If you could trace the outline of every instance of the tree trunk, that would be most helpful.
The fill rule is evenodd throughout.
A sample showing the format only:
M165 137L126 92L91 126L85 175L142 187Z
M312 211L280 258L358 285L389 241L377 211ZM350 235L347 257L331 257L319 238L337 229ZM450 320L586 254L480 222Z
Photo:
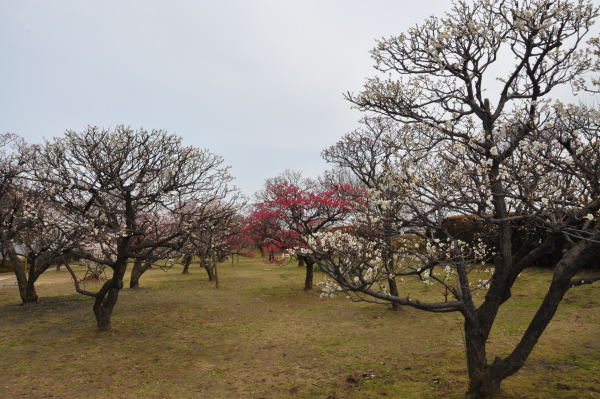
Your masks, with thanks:
M11 261L16 278L20 296L23 305L24 304L37 303L38 299L35 288L35 281L37 280L37 276L35 272L35 257L33 260L33 266L31 261L29 261L29 271L26 271L24 265L13 250L9 250L8 256Z
M511 376L520 370L555 314L565 294L571 287L571 283L578 270L595 257L594 245L582 240L566 251L555 267L551 284L541 304L520 341L511 354L504 359L496 359L491 366L495 376L502 380Z
M388 278L389 291L391 295L398 297L399 296L399 292L397 284L395 278ZM400 304L396 302L392 302L391 307L392 311L396 311L400 310Z
M27 281L26 285L25 298L23 301L24 304L37 303L39 298L36 292L35 285L37 278L35 271L30 269L30 272Z
M298 267L304 267L305 265L305 260L303 256L299 256L297 257L298 261Z
M184 258L184 260L182 274L189 274L189 267L191 263L192 259L192 256L190 255L185 255Z
M115 286L111 278L106 284L110 285L105 291L102 296L97 297L93 308L99 331L107 331L111 329L111 318L113 310L118 298L118 294L120 290L119 285Z
M117 301L119 292L123 286L123 277L125 273L127 265L126 259L116 264L115 266L112 278L106 282L99 291L94 303L93 310L96 317L97 324L99 331L107 331L111 329L111 318L114 307Z
M482 334L480 329L468 320L465 320L464 327L466 352L469 381L469 388L465 398L470 399L488 399L493 398L500 392L500 379L494 377L492 371L487 363L486 350L485 346L486 342L486 337Z
M572 279L580 268L594 256L592 249L594 245L583 241L576 244L565 253L555 267L551 284L544 299L520 341L511 354L504 359L496 358L491 365L487 364L485 349L485 345L495 310L483 307L479 308L473 323L466 320L464 329L466 341L467 360L469 379L469 390L465 396L469 399L486 399L495 397L500 390L501 382L521 369L533 349L544 331L552 319L564 295L570 289ZM498 296L502 301L504 296Z
M60 262L56 264L56 271L59 272L61 270L62 262L61 264Z
M131 272L130 281L130 288L135 289L139 288L139 280L144 272L145 271L142 265L142 260L136 258L134 261L133 267Z
M312 260L305 259L306 269L306 273L304 290L312 290L313 286L313 268L314 262L310 261Z
M500 391L500 382L495 380L491 374L489 368L483 368L469 374L469 389L466 395L466 399L492 399L496 397Z
M139 270L134 273L134 269L133 271L132 269L132 274L130 282L130 288L132 288L136 289L140 287L139 282L139 281L144 273L148 270L152 268L152 261L148 260L143 265L140 260L138 269ZM135 261L134 264L134 268L135 270L136 265Z
M189 263L184 263L183 266L182 274L189 274Z
M388 275L388 279L389 293L394 296L399 297L399 292L396 280L395 281L394 258L392 244L392 237L393 233L391 225L389 222L384 222L384 231L385 249L383 255L383 259ZM391 302L392 310L397 311L401 308L398 302Z
M209 281L214 281L214 272L209 261L204 257L202 257L200 261L200 262L202 266L206 270L208 277Z
M26 294L27 290L27 278L25 269L23 265L20 261L11 259L13 266L13 270L15 274L19 291L20 297L23 303L27 303L27 298Z
M213 254L212 261L212 266L213 274L215 282L215 288L219 289L220 288L219 283L218 269L216 259L214 255Z

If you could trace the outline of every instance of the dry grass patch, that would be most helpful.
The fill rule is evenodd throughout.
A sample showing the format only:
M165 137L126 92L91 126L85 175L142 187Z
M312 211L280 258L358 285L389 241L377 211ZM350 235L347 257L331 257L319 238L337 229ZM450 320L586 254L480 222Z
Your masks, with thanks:
M234 267L226 263L220 269L222 288L216 291L203 272L195 265L190 275L181 275L178 270L151 270L141 279L142 290L122 290L113 319L114 330L108 333L96 333L90 299L74 294L66 272L49 271L41 277L39 286L40 304L26 307L18 306L17 287L0 286L0 398L314 398L343 399L390 398L461 398L466 388L466 376L460 319L458 315L435 315L409 309L393 312L382 306L364 303L354 304L343 298L322 300L316 292L303 293L303 269L291 265L281 266L264 264L260 259L244 259ZM589 286L571 291L524 369L504 383L505 398L600 398L600 319L597 287ZM508 305L503 309L491 340L490 354L505 354L518 340L528 320L533 314L550 277L548 271L528 270ZM402 290L436 296L435 290L425 286L408 284Z

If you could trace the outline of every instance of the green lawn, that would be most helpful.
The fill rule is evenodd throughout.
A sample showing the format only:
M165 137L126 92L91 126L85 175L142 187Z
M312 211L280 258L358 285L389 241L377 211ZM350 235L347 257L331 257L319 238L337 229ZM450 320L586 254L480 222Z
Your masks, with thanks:
M221 289L217 290L206 279L206 274L194 264L191 275L182 275L177 268L165 273L159 269L149 271L142 279L140 290L123 289L113 319L113 330L107 333L97 333L90 298L75 294L66 272L49 271L40 278L38 289L41 302L34 306L19 307L16 286L0 286L0 398L319 398L338 399L393 398L461 398L466 388L466 376L460 317L454 314L436 315L409 309L393 312L380 305L351 302L345 298L321 299L318 292L303 292L303 270L292 264L282 266L265 264L260 258L242 260L233 268L229 262L220 266ZM503 384L506 398L600 398L600 287L586 286L571 291L523 370ZM510 301L502 310L490 342L490 356L503 355L516 343L526 323L535 311L550 278L549 272L533 269L525 272ZM432 287L408 283L400 288L406 293L435 296L438 292Z

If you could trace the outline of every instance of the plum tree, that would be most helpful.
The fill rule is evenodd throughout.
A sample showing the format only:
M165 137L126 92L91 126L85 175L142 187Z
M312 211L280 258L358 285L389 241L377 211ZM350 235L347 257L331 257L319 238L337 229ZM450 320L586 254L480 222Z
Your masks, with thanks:
M309 245L332 279L325 288L329 296L339 291L434 312L459 312L463 315L469 385L467 398L491 398L499 392L501 382L521 368L554 315L565 293L571 288L600 280L600 276L575 276L600 243L600 229L597 220L600 203L600 157L598 135L599 111L588 107L563 104L550 98L556 87L569 83L584 84L585 73L592 68L591 52L582 44L599 11L588 1L545 0L467 1L457 0L444 18L432 17L401 35L380 40L372 53L377 69L386 76L369 79L360 94L347 93L347 99L364 112L379 114L403 124L401 156L396 163L390 185L404 196L396 215L405 233L395 255L402 259L403 270L394 271L394 277L413 276L428 284L441 286L444 300L435 303L391 294L383 283L391 277L388 269L383 266L376 242L340 231L315 234ZM551 251L560 238L569 242L554 269L554 277L542 302L518 344L507 356L488 361L486 344L500 308L511 296L511 289L525 267ZM476 215L492 232L496 250L479 241L468 243L449 235L442 222L452 215ZM516 249L511 241L514 233L524 226L544 232L542 238ZM479 289L485 293L481 300L475 294Z
M210 202L227 195L231 178L221 158L206 150L183 146L180 137L161 130L150 131L119 126L112 130L90 126L82 132L67 131L63 137L56 138L39 148L31 177L44 188L49 201L62 211L62 230L79 229L83 238L73 251L77 256L106 266L112 270L112 275L96 293L81 289L75 280L77 292L94 298L94 311L99 330L111 329L111 316L119 294L129 259L154 260L156 250L163 248L177 248L181 238L192 224L188 223L190 204ZM163 218L170 218L169 229L149 229L148 225L156 225Z

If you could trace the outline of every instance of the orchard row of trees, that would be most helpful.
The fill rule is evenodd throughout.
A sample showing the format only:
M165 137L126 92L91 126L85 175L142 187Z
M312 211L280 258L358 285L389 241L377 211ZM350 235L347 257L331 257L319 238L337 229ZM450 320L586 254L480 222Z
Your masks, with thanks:
M397 36L381 39L371 53L380 74L366 82L361 93L346 93L346 99L365 114L359 128L323 152L323 157L336 168L318 181L304 180L293 172L268 180L243 228L260 245L269 241L294 251L306 262L306 289L312 288L312 268L316 262L328 277L323 286L323 296L342 294L353 299L407 306L434 313L458 312L464 319L464 332L469 380L467 398L490 398L496 396L503 380L520 370L553 317L564 295L575 287L600 281L600 275L581 271L596 262L600 247L600 112L596 104L599 40L586 38L599 12L589 0L457 0L444 18L432 17ZM516 346L503 357L489 357L485 346L502 305L511 298L511 290L524 269L534 264L553 268L553 278L540 305ZM411 277L440 288L439 299L409 297L400 282ZM590 103L565 104L552 95L565 84L586 95ZM455 229L457 219L477 229L467 236Z
M161 130L146 131L119 126L112 130L89 127L81 133L71 131L42 145L29 145L13 134L0 135L0 243L3 255L10 260L16 276L22 303L38 302L35 283L39 276L52 265L63 263L72 276L77 292L95 299L93 308L99 330L111 329L111 315L119 295L129 261L134 260L130 283L132 288L138 287L141 275L156 262L171 264L178 258L182 258L186 270L194 256L199 256L211 279L216 277L216 259L224 253L239 224L239 211L243 203L221 158L207 150L183 146L180 138ZM71 265L72 260L113 271L97 291L85 290Z
M82 133L70 132L41 146L27 146L14 136L3 135L0 184L2 251L15 261L20 247L30 266L15 268L23 303L36 300L34 280L53 263L65 262L80 293L94 298L94 312L100 329L107 331L129 261L134 260L131 283L135 285L144 271L160 259L181 257L186 265L199 253L211 277L217 277L212 267L218 248L251 245L258 247L276 246L294 253L306 268L305 289L312 289L314 264L328 276L322 284L323 296L345 295L351 298L438 313L456 312L462 315L469 382L467 398L492 398L499 392L501 382L521 369L570 289L600 281L600 275L581 271L595 261L600 250L600 114L594 98L599 86L593 75L599 71L600 40L587 37L599 11L589 0L456 0L443 18L432 17L397 36L381 39L371 53L378 72L358 93L346 93L346 99L365 114L358 129L323 151L323 156L334 168L318 180L305 179L292 171L268 180L245 218L238 217L241 203L221 158L205 150L182 146L180 139L163 131L135 131L120 126L111 131L91 127ZM543 299L517 345L503 357L488 358L486 346L501 307L511 298L511 291L524 269L533 265L553 267L553 278ZM93 293L80 286L67 257L111 268L112 276ZM410 277L440 289L438 299L409 297L401 283ZM589 97L589 103L567 104L556 99L557 88L568 85ZM471 226L469 233L456 228L461 223Z

